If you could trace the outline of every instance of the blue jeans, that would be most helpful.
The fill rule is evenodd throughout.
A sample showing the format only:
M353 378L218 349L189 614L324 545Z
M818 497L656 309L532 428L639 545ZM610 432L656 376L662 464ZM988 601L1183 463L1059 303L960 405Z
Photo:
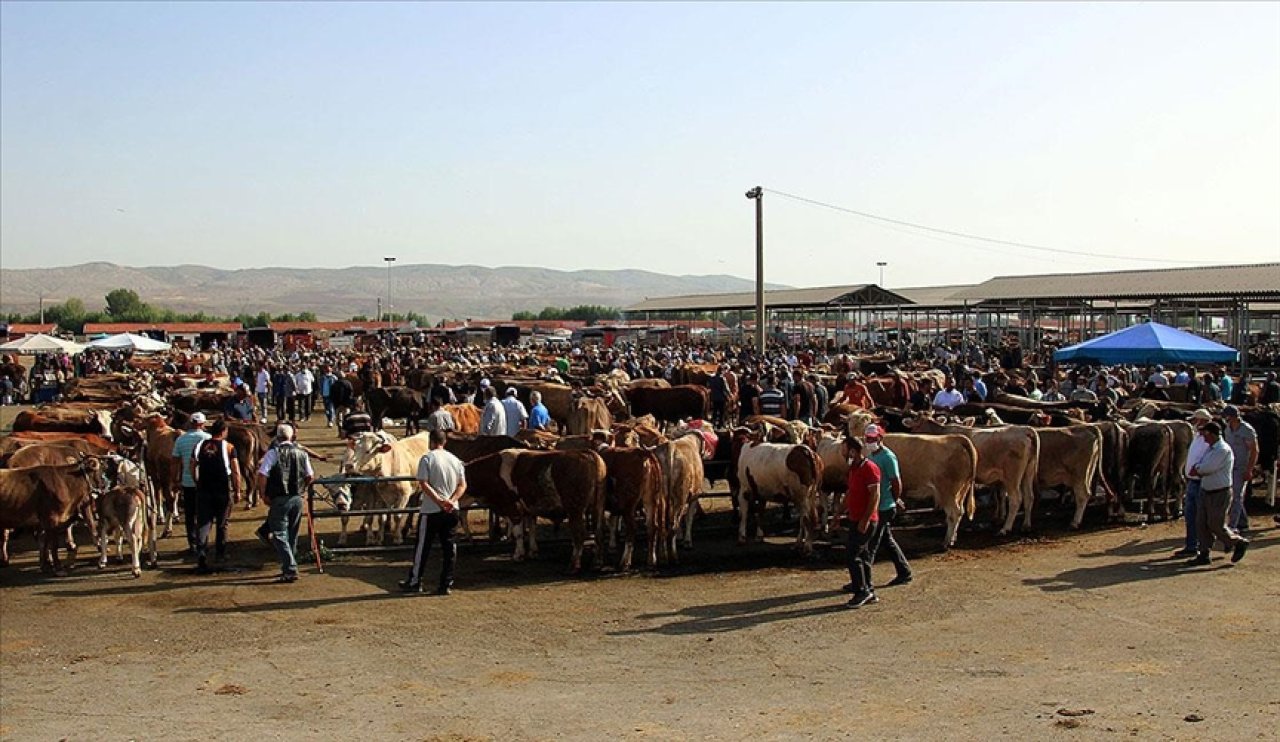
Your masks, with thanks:
M1184 502L1183 518L1186 526L1185 549L1193 551L1198 551L1198 540L1196 524L1196 515L1199 505L1201 489L1201 480L1188 478Z
M1245 504L1245 496L1250 483L1246 479L1247 472L1243 467L1233 471L1232 495L1227 520L1227 525L1236 531L1247 530L1248 520Z
M282 574L297 574L297 565L295 554L296 543L303 510L303 502L300 496L273 498L270 503L267 516L268 529L274 536L273 542L281 562Z
M336 408L331 398L326 395L323 399L326 421L330 423L334 422L336 413Z

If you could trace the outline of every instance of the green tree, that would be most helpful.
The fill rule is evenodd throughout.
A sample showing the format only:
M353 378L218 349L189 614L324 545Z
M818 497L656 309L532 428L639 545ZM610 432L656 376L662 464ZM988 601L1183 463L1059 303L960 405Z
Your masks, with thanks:
M108 313L114 318L124 320L148 314L150 309L140 298L136 291L124 288L118 288L108 293L105 298Z

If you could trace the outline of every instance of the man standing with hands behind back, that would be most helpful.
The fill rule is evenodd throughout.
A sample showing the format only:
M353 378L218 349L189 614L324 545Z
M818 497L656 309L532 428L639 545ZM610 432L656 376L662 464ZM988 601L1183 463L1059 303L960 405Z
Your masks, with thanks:
M454 532L459 522L459 502L466 490L465 468L461 460L444 449L448 434L442 430L434 430L429 433L429 452L420 459L417 474L418 484L423 494L420 510L417 541L413 563L408 578L398 584L404 592L421 592L421 580L432 540L440 540L442 552L442 571L435 595L449 595L453 584L456 555Z
M876 464L863 456L863 443L856 438L844 438L845 454L849 462L849 470L845 502L849 531L846 555L851 581L844 589L854 594L847 604L848 608L859 608L867 604L879 602L871 583L871 567L872 557L869 548L876 530L879 506L881 473Z

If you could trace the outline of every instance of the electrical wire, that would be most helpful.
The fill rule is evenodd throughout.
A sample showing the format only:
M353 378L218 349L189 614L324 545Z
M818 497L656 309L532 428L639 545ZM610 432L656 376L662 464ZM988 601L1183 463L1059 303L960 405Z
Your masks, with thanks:
M872 220L954 237L1024 249L1057 254L1104 259L1166 264L1203 265L1211 265L1213 261L1195 261L1115 255L1063 249L989 237L924 225L865 212L769 188L761 188L766 192L801 202Z

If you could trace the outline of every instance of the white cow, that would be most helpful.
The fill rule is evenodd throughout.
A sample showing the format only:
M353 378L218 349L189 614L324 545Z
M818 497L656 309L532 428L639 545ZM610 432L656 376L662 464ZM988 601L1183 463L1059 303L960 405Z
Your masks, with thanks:
M419 460L429 451L429 434L422 433L400 440L383 431L360 433L350 441L343 465L343 472L349 476L384 477L416 477ZM363 504L354 507L370 507L378 509L406 509L417 488L416 480L354 485L352 491L353 501ZM366 516L362 529L367 529L366 537L371 543L375 529L380 532L379 543L386 544L389 533L392 545L401 543L405 514L391 515L384 520L379 516ZM346 521L344 517L338 543L346 544Z
M796 504L800 518L796 546L805 554L812 553L812 535L818 524L818 491L822 476L822 464L813 450L804 445L746 441L738 454L739 507L740 511L739 544L747 543L748 516L755 504L770 498L780 498Z
M104 568L107 563L111 535L116 537L117 559L123 560L123 542L127 535L131 547L132 573L136 578L141 575L140 555L143 548L145 524L145 495L142 489L136 485L119 485L96 497L95 502L99 519L99 552L98 568Z

